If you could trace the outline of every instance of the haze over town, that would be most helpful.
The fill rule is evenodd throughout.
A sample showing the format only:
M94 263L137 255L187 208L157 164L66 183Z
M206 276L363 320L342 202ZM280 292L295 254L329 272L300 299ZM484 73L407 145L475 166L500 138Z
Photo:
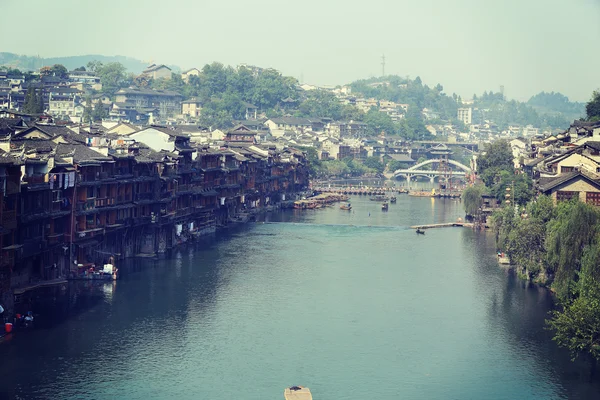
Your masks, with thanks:
M382 75L381 56L386 55L385 73L420 78L431 86L441 82L447 93L455 92L466 98L504 85L507 97L524 100L541 91L560 91L574 101L586 101L599 85L597 72L600 56L595 50L600 33L600 4L597 0L551 1L543 0L491 2L468 0L445 2L429 0L351 2L306 0L299 3L268 0L258 0L251 3L239 0L217 2L137 0L127 1L107 0L96 4L93 12L78 14L79 0L55 0L50 8L45 0L29 0L26 7L40 12L28 13L26 26L21 18L7 18L0 27L0 42L2 51L46 57L94 54L131 56L149 62L177 65L183 69L202 66L213 61L234 65L245 63L275 68L304 82L321 85L345 84L357 79ZM2 0L4 15L20 15L25 5L22 0ZM64 21L57 26L49 21Z

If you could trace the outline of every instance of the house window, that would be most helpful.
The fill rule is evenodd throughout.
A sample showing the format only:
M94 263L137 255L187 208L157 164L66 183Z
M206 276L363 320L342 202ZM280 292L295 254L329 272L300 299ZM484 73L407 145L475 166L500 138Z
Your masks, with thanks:
M574 171L574 167L569 167L561 166L561 173L565 173L572 172Z
M600 192L587 192L586 195L586 203L596 206L600 206Z
M556 197L557 201L567 201L573 199L571 198L576 198L579 196L579 192L571 191L559 191L556 193Z

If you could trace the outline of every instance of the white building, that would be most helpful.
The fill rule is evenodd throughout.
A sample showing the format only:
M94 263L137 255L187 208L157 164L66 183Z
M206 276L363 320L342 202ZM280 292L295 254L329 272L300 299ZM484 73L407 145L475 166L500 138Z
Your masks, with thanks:
M467 125L470 125L472 122L472 109L473 108L470 107L466 108L458 108L457 115L457 119L461 121Z

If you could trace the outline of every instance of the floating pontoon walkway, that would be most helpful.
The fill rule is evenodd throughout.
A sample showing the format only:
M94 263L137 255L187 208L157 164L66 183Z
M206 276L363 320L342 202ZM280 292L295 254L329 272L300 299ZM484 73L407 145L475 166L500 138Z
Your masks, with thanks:
M457 222L452 222L450 223L431 224L419 225L411 226L411 229L431 229L435 228L454 227L467 227L471 228L475 225L473 223Z

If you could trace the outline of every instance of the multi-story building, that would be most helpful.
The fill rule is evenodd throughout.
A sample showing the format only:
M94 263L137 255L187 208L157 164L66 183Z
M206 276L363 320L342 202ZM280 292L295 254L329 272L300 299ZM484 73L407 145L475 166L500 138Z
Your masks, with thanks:
M473 108L469 107L467 108L458 108L457 111L457 119L461 121L465 124L470 126L473 122Z
M473 109L470 107L466 108L458 108L457 113L457 119L463 122L464 124L469 125L472 123L472 117Z
M77 89L68 87L56 87L48 90L49 100L49 106L48 110L49 114L55 117L68 117L77 122L79 122L83 114L85 107L81 95L81 91Z
M142 110L147 109L157 109L161 117L165 118L181 112L181 101L183 96L177 92L166 90L158 90L135 88L132 87L119 90L115 95L115 104L124 109Z
M97 91L101 91L102 89L101 79L95 74L91 72L85 71L70 71L69 74L69 79L72 84L79 84L80 87L77 89L83 90L89 88Z

